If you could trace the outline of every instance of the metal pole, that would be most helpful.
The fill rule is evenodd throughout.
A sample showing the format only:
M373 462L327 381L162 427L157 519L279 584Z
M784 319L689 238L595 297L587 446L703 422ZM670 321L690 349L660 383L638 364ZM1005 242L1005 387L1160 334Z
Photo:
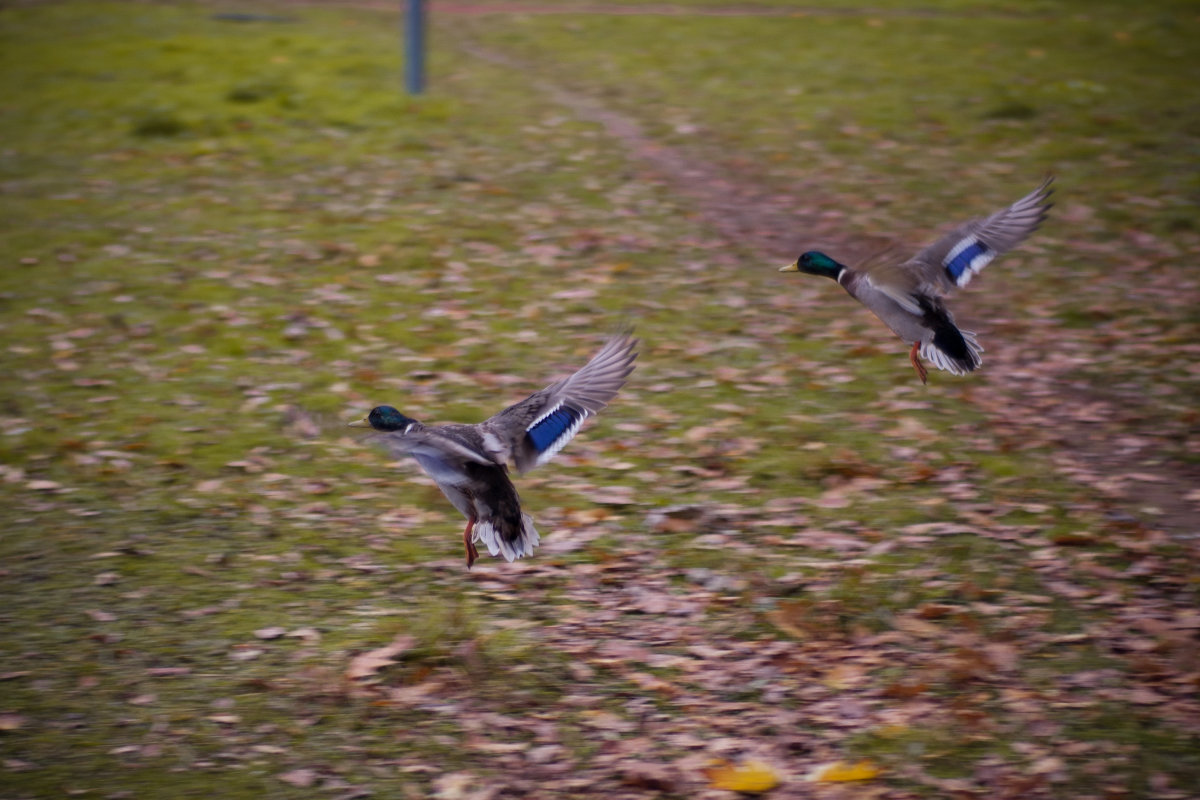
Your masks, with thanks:
M414 95L423 94L425 85L425 0L407 0L405 19L405 82L407 93Z

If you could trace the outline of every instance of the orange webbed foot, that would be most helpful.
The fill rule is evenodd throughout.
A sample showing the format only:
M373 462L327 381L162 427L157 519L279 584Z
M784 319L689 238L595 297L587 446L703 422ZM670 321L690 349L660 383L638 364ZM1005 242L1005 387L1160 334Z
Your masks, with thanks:
M910 353L910 360L920 379L923 385L927 383L927 370L921 362L918 355L920 343L919 341L913 343Z
M464 543L466 551L467 566L469 570L478 557L478 552L474 544L471 539L471 535L475 521L475 518L469 518L464 531Z

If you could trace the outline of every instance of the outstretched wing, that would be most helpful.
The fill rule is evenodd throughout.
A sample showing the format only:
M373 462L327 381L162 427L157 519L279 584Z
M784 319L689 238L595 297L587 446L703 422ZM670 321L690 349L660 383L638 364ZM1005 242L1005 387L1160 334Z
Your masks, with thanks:
M588 417L597 413L617 394L634 368L637 341L627 331L614 337L579 371L499 413L479 425L486 449L498 460L511 460L519 472L525 472L548 461L571 440Z
M917 253L906 265L923 280L933 285L942 293L966 286L972 278L998 256L1018 246L1045 220L1051 204L1047 201L1052 191L1050 187L1053 180L1052 175L1033 191L1010 206L987 217L974 219L964 223Z
M413 455L425 466L425 459L434 459L447 464L463 464L470 462L491 466L503 465L487 452L480 434L474 426L455 424L429 427L415 421L402 430L373 433L370 438L397 457Z

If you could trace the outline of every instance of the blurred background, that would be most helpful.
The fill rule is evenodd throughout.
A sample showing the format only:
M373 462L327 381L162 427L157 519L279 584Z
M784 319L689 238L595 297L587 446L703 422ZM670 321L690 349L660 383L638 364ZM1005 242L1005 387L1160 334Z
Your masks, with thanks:
M104 3L67 1L0 6L0 594L0 797L735 797L738 790L776 797L1187 798L1200 783L1196 578L1198 330L1200 13L1192 2L733 0L429 3L428 92L404 93L400 3ZM533 559L462 566L461 519L414 463L395 461L343 425L385 402L425 422L476 422L577 368L623 323L635 323L643 351L629 386L554 461L516 483L544 539ZM981 371L917 382L899 339L830 281L775 270L813 246L847 261L894 237L916 249L949 225L1009 205L1054 173L1057 203L1042 231L986 270L951 306L987 349Z

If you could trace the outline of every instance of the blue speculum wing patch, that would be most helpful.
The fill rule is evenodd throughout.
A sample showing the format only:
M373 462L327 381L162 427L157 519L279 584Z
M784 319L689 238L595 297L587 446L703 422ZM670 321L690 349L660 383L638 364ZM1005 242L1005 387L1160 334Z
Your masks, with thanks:
M975 263L977 259L982 262L981 266L991 260L989 248L981 242L975 241L965 247L952 258L946 265L946 269L954 280L958 283L963 273L976 268Z
M527 431L527 435L539 453L544 453L553 446L556 441L573 427L581 419L582 414L566 407L562 407L548 415Z

